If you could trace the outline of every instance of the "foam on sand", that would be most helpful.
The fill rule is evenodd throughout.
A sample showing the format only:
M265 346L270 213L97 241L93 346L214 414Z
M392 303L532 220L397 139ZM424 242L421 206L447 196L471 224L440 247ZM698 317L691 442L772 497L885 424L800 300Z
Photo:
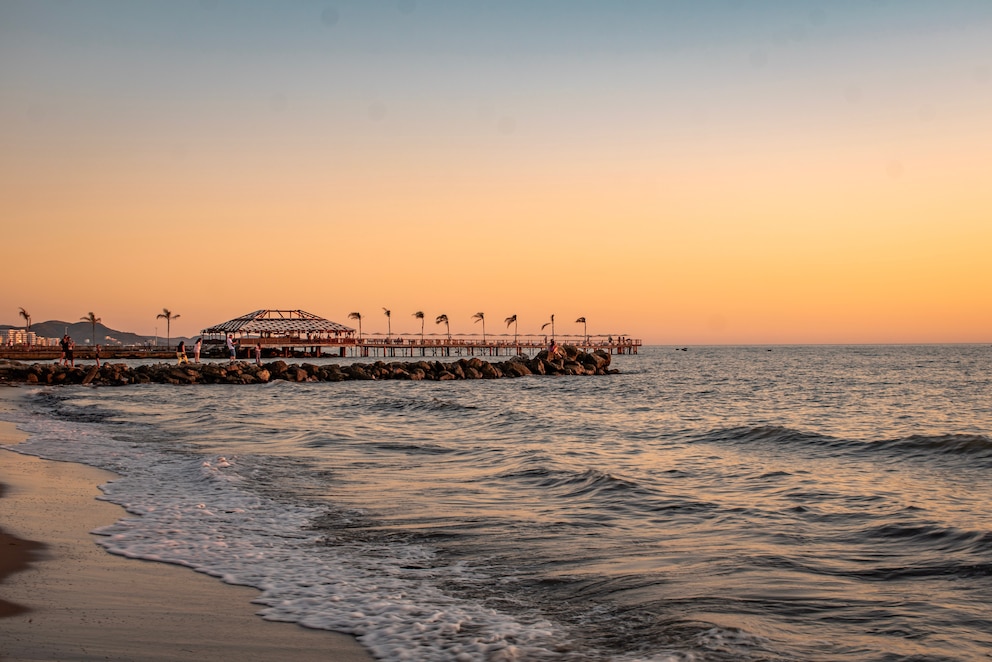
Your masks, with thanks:
M97 485L115 478L108 472L77 464L49 461L0 449L0 480L9 487L0 502L0 527L19 538L42 541L47 547L42 559L3 581L4 598L29 609L0 621L0 660L70 659L79 660L198 660L209 659L270 660L274 659L359 661L373 658L349 636L263 620L255 614L259 608L250 603L259 594L256 589L226 585L216 579L173 565L138 561L108 554L89 532L114 521L126 513L119 507L97 499ZM24 437L12 424L0 422L0 445L14 444ZM10 409L20 389L0 389L0 407Z

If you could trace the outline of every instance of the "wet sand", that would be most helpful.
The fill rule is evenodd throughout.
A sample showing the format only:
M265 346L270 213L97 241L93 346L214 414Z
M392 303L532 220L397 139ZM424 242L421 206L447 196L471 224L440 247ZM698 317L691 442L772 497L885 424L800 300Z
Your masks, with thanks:
M0 660L133 660L138 661L195 660L318 660L337 662L365 662L373 659L350 635L308 629L294 624L267 622L254 613L261 608L250 603L258 594L256 589L229 585L186 568L114 556L96 544L91 531L124 516L123 508L95 499L100 493L96 486L114 478L111 473L83 465L49 461L0 448L0 531L0 578L3 602L0 606ZM16 444L26 436L9 423L0 422L0 445ZM0 408L13 409L24 389L0 386Z

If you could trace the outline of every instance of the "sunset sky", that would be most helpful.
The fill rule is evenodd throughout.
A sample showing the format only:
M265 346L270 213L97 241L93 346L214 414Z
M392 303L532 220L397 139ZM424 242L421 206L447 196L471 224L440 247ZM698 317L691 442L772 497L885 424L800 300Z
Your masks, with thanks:
M163 307L179 314L171 335L194 335L206 327L260 308L303 309L348 325L348 312L361 311L365 333L386 331L383 307L391 309L393 332L420 332L412 312L449 315L452 333L480 332L470 316L483 310L489 333L506 332L502 319L517 313L522 333L535 333L555 313L559 333L582 331L572 320L586 316L589 333L623 333L651 344L992 342L992 1L722 1L349 2L194 0L0 0L0 230L4 284L0 289L0 323L19 324L18 306L35 320L76 320L92 311L113 329L152 335Z

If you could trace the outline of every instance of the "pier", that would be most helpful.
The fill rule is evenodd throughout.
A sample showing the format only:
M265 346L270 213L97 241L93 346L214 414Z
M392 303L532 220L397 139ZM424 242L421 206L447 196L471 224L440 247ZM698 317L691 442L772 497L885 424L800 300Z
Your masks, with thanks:
M390 338L369 336L358 339L295 338L289 337L241 337L236 340L239 358L251 357L256 345L262 346L264 356L291 356L359 358L411 358L510 357L522 354L533 356L548 347L543 336L521 336L517 339L469 337L450 338L410 337L397 335ZM600 349L611 355L636 355L642 345L642 340L623 337L605 338L590 335L590 338L561 338L558 344L573 346L587 353ZM157 359L172 361L176 356L174 343L169 347L163 345L101 346L101 361L136 359ZM22 346L0 347L0 359L34 362L59 360L60 354L58 346ZM223 339L204 339L203 358L227 357ZM88 346L76 346L74 353L75 361L95 361L95 347ZM187 343L187 354L192 357L192 344Z
M203 346L201 354L204 358L227 358L226 340L229 335L238 349L238 358L253 357L256 346L260 346L264 357L439 358L536 356L539 351L548 349L553 339L559 346L572 346L587 354L599 350L611 355L637 355L643 342L624 334L494 334L407 333L389 334L368 334L300 310L258 310L201 331ZM169 346L151 344L126 346L109 344L101 346L101 360L140 359L174 359L178 338ZM61 350L56 346L18 346L0 347L0 358L24 361L58 360ZM74 351L76 360L95 360L95 346L77 345ZM186 338L186 354L193 355L193 339Z
M484 339L480 336L445 337L441 338L397 334L391 337L368 335L361 338L305 337L259 337L243 336L235 340L241 351L250 351L257 345L261 346L264 354L288 356L300 352L311 356L370 357L494 357L524 354L533 355L549 346L550 338L543 336L488 336ZM570 345L588 353L598 349L613 355L636 354L643 343L640 339L608 336L560 337L556 339L559 345ZM205 338L205 342L214 346L223 339Z
M601 350L611 355L637 354L642 342L622 334L566 334L555 336L548 334L389 334L364 334L354 329L301 310L278 310L266 309L255 311L203 330L202 335L206 347L212 348L225 343L229 335L241 350L251 352L258 344L264 356L291 356L301 354L314 357L327 356L362 358L369 357L491 357L533 354L548 348L552 338L560 345L571 345L586 353Z

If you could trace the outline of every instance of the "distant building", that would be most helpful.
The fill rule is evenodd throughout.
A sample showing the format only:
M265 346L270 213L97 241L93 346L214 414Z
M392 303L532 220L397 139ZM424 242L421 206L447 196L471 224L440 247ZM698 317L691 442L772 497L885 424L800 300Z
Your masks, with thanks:
M10 347L19 345L36 346L52 346L58 344L58 339L47 338L39 336L33 331L29 332L21 328L12 328L0 330L0 344Z
M0 338L4 345L12 345L27 344L28 340L28 336L24 329L12 328L8 329L0 330Z

